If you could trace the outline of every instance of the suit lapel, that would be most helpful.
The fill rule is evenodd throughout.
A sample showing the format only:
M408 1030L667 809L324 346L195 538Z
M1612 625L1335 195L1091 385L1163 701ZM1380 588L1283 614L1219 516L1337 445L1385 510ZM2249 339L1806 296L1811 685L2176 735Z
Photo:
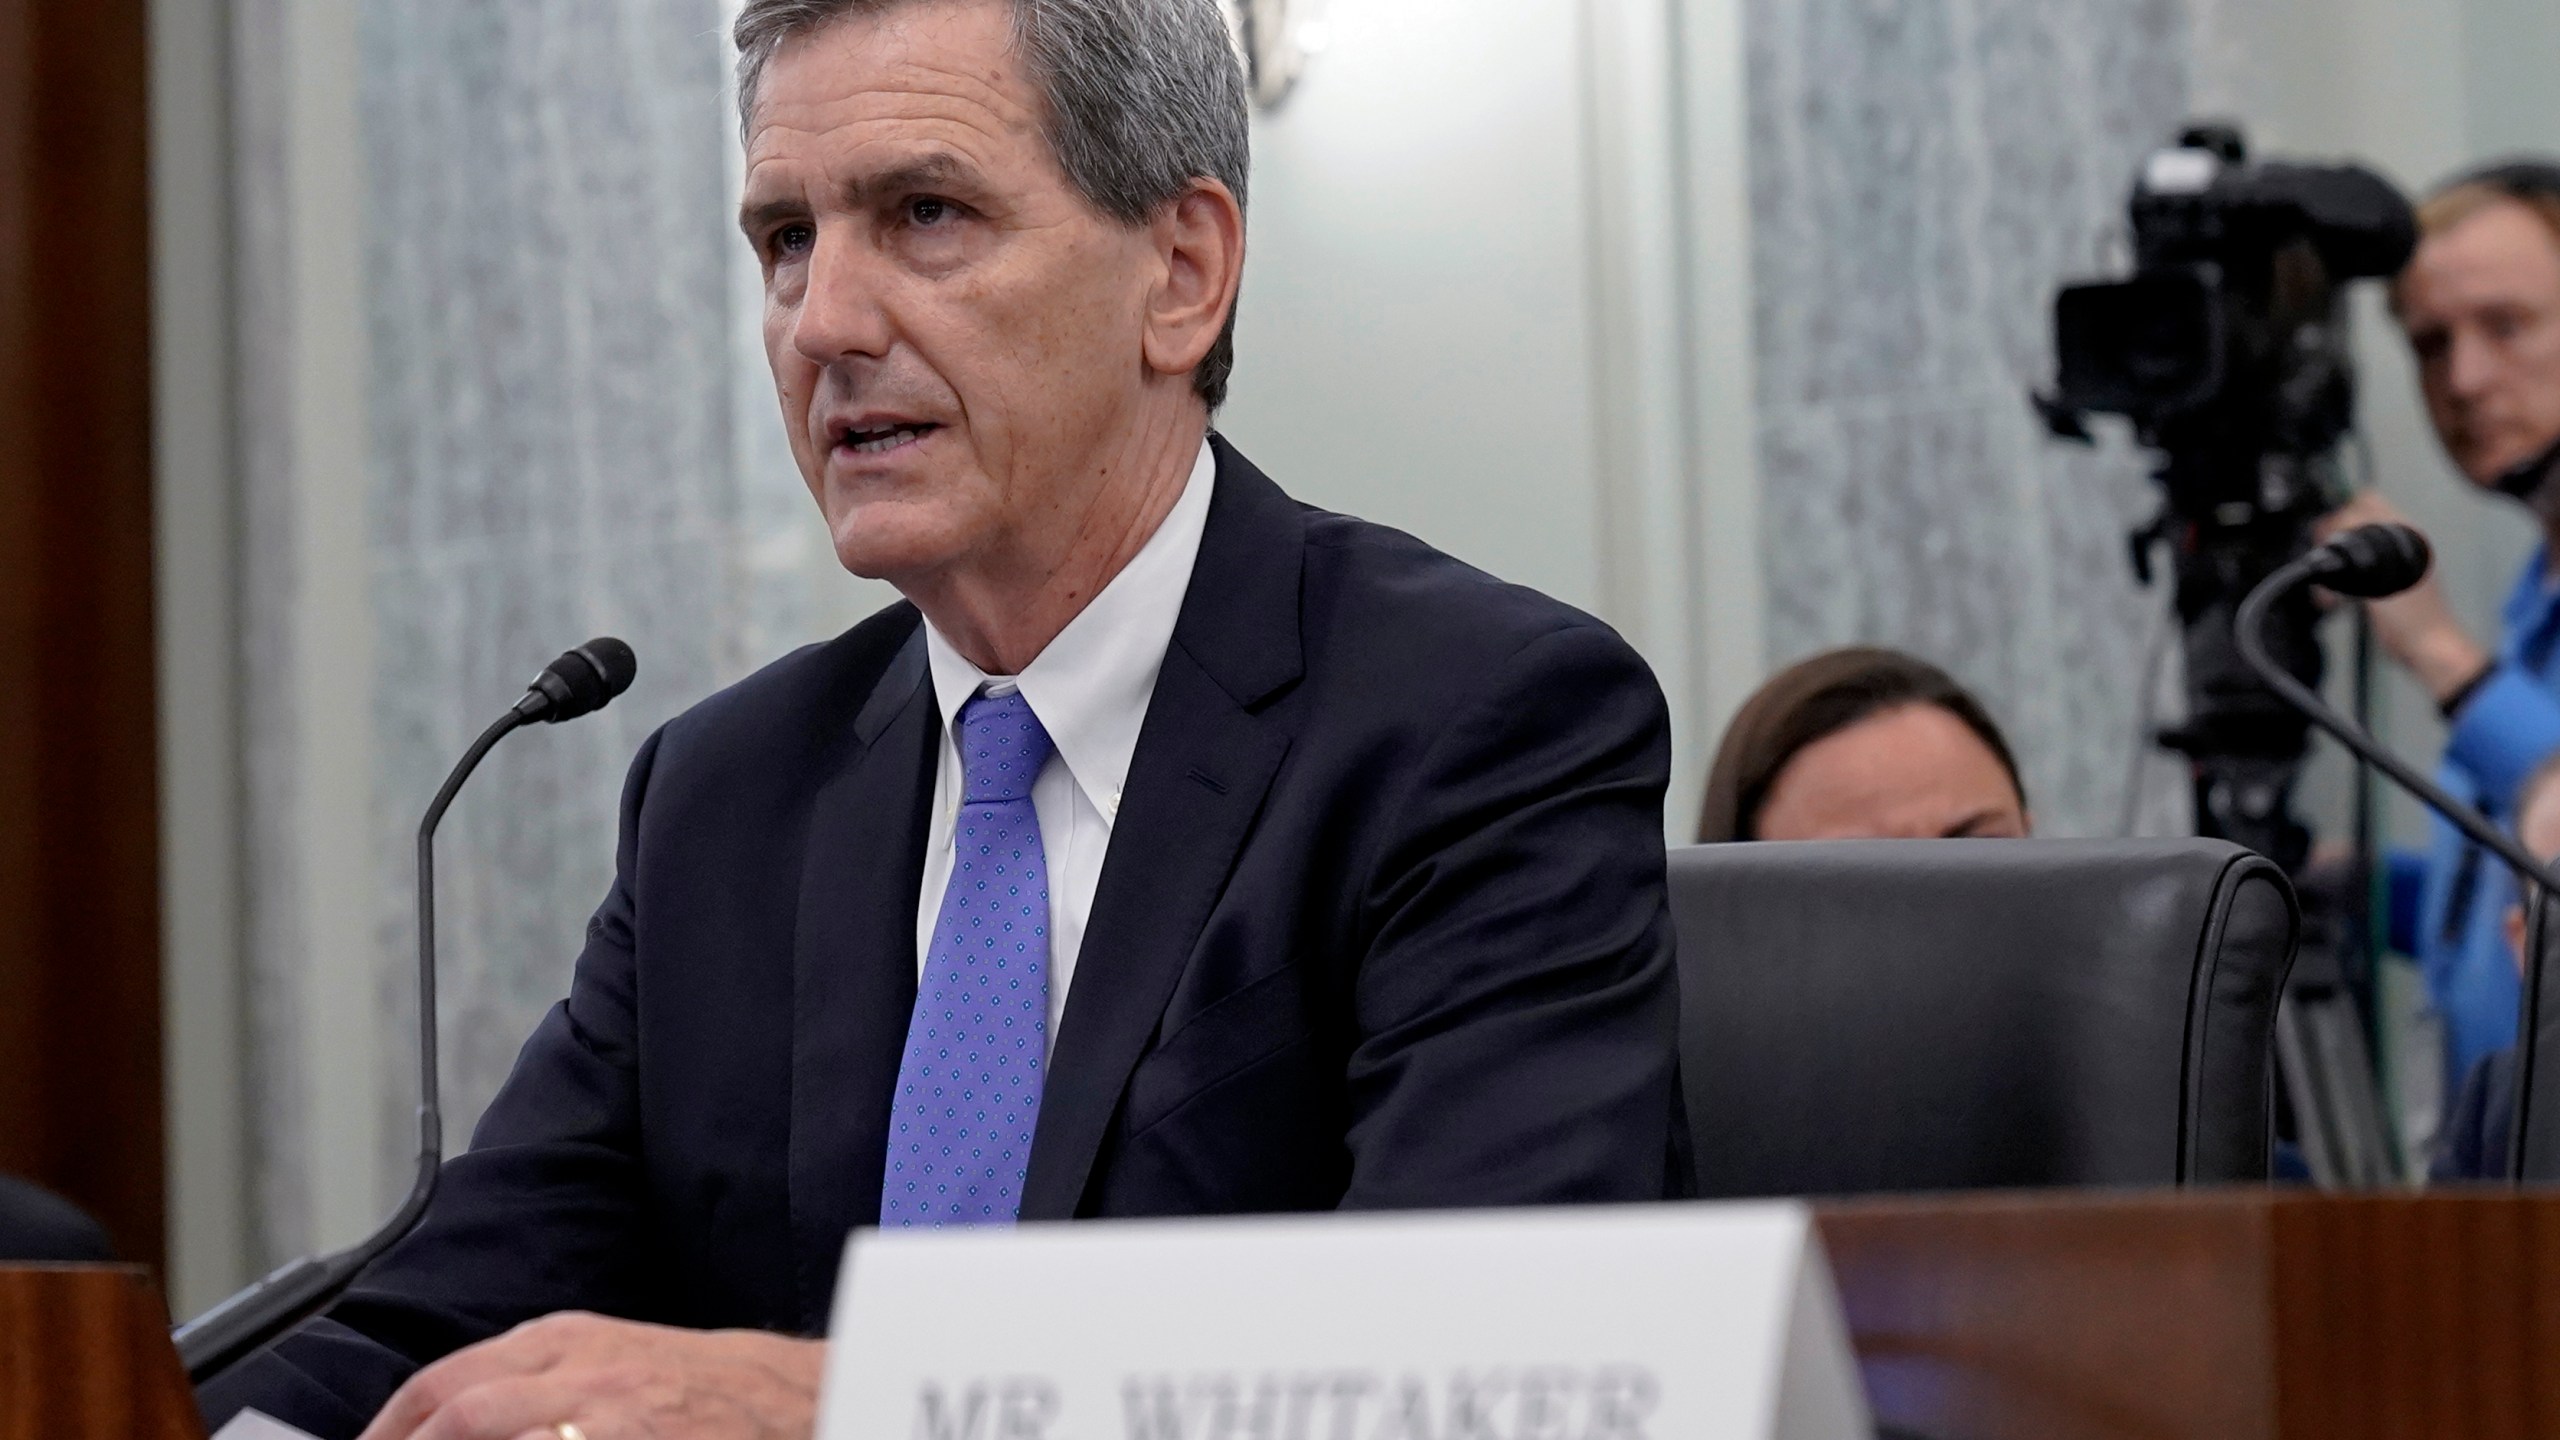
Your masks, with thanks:
M931 766L939 733L920 625L891 662L854 720L854 750L825 782L813 802L804 849L794 952L789 1177L790 1211L803 1313L819 1328L824 1323L845 1238L853 1227L877 1222L889 1109L916 991L915 921L931 796Z
M1304 542L1303 511L1217 437L1217 479L1200 553L1134 754L1048 1074L1023 1197L1023 1219L1065 1219L1075 1215L1113 1114L1227 878L1290 742L1286 734L1255 711L1302 673L1297 611Z

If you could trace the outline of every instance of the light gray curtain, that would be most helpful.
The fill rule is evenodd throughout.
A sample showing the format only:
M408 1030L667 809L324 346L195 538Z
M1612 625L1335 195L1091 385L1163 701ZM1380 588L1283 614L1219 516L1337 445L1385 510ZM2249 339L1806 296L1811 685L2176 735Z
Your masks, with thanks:
M441 852L446 1104L466 1122L486 1104L539 1015L565 991L586 918L609 884L618 795L628 761L651 728L764 660L800 617L771 611L780 595L749 585L752 505L733 434L732 210L720 21L716 0L368 0L363 12L362 100L368 150L374 594L379 623L377 790L382 949L378 961L395 1038L409 1022L411 826L458 750L555 653L596 633L625 637L642 659L633 691L599 716L511 739L449 819ZM385 1174L405 1173L411 1046L384 1047ZM791 477L760 474L791 502Z
M282 677L331 660L292 652L288 482L277 479L296 436L277 349L290 344L287 147L270 97L294 52L280 0L239 0L235 30L241 250L241 381L248 954L253 1246L274 1258L315 1245L310 1185L346 1165L372 1165L371 1190L387 1198L406 1188L414 1139L413 825L460 749L560 650L596 634L622 635L642 659L634 690L598 717L522 733L495 754L447 821L441 840L442 1038L449 1149L458 1149L543 1011L565 991L587 918L609 884L619 788L639 742L670 715L840 620L809 581L824 537L789 465L753 346L753 286L739 283L723 22L717 0L353 0L365 179L342 221L364 235L370 453L365 561L374 630L369 796L321 798L368 807L373 952L314 958L295 924L296 714ZM379 1155L340 1156L303 1113L312 1061L294 978L313 963L365 966L380 997L371 1073L346 1078L379 1100Z
M2048 440L2026 401L2029 387L2049 384L2049 315L2054 286L2105 266L2099 239L2122 226L2126 193L2141 155L2168 140L2191 102L2192 18L2181 0L1749 0L1755 273L1769 640L1773 665L1850 641L1898 645L1946 666L1979 692L2014 738L2040 827L2052 834L2111 834L2121 822L2141 711L2139 676L2168 595L2134 588L2123 537L2156 503L2139 463L2120 448L2105 457ZM2173 765L2149 764L2135 811L2147 833L2184 828L2183 783Z

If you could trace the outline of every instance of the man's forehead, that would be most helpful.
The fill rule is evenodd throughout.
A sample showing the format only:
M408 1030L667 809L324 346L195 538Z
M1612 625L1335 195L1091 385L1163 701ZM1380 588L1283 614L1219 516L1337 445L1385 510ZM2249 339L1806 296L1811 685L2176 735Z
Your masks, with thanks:
M993 133L1027 134L1037 130L1039 98L1021 68L1008 6L997 0L921 0L873 14L842 18L787 42L773 55L759 80L748 135L749 155L802 135L821 134L854 126L953 126Z
M2500 201L2481 208L2423 241L2407 273L2415 280L2458 285L2533 283L2560 290L2560 236L2544 218L2521 202Z

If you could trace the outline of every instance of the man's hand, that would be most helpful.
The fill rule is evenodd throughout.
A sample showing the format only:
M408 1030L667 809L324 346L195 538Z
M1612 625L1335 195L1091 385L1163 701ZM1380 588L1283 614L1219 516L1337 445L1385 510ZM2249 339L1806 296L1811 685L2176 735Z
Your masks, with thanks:
M2490 656L2461 628L2432 569L2418 584L2399 594L2364 603L2376 638L2387 655L2410 672L2440 706L2483 673L2490 664ZM2348 530L2367 524L2410 524L2403 513L2376 493L2367 491L2318 523L2314 531L2323 542Z
M559 1314L535 1321L424 1368L396 1393L359 1440L560 1440L562 1421L591 1440L805 1440L813 1434L825 1345L754 1332L692 1332L576 1314Z

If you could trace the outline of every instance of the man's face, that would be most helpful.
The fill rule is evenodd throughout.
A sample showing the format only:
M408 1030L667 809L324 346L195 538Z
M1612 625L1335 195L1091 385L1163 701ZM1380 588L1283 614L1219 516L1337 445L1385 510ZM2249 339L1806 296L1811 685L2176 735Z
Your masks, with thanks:
M2435 429L2451 458L2474 483L2486 485L2560 438L2560 237L2522 204L2496 202L2423 242L2397 286L2396 303L2420 368L2422 388Z
M1016 58L1009 7L1001 0L925 0L834 23L784 46L765 70L750 128L741 224L766 274L765 341L793 451L847 569L907 586L959 566L998 561L1030 531L1074 512L1113 467L1112 441L1124 431L1143 384L1141 332L1152 252L1145 230L1112 223L1071 188L1041 131L1041 100Z

